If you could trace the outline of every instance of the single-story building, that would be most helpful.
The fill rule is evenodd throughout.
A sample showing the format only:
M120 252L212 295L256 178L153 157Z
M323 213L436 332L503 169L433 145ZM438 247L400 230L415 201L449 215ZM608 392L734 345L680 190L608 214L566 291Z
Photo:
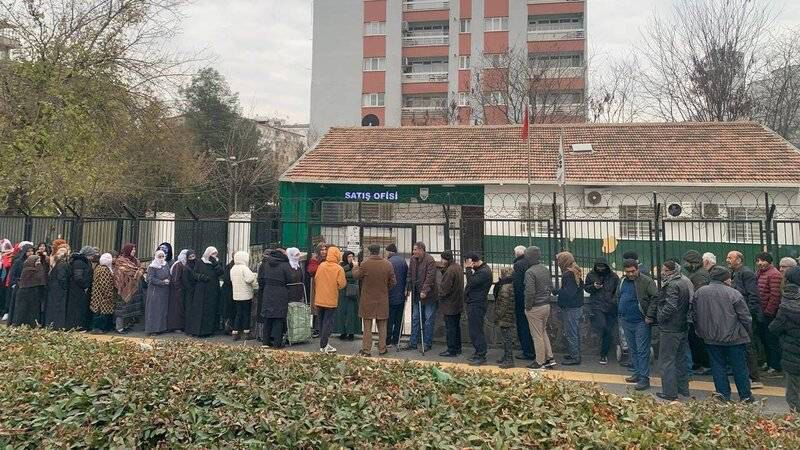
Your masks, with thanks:
M636 249L645 263L681 255L687 248L715 252L722 262L725 252L736 247L749 257L771 243L784 254L797 252L800 241L800 223L795 223L800 183L800 151L768 128L752 122L710 123L558 124L530 126L529 139L523 139L521 125L468 127L334 128L280 177L284 243L307 249L315 238L352 249L372 243L396 243L402 252L410 252L412 241L423 240L434 254L450 247L456 252L479 251L493 264L509 264L515 245L539 244L550 254L564 248L571 250L586 268L600 254L619 264L623 250ZM559 166L563 164L563 179L559 175Z

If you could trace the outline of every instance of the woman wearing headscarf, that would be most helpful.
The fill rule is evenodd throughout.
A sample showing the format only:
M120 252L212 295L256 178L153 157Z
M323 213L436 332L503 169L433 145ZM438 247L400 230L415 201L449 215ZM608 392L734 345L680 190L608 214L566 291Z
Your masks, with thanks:
M32 328L37 327L40 322L41 304L46 301L47 291L46 255L30 255L23 264L23 268L21 276L18 282L15 311L13 321L14 326L26 325Z
M171 266L170 270L169 299L167 311L167 331L182 331L184 326L184 306L185 284L184 279L186 275L187 255L189 249L183 249L180 253L175 263Z
M165 254L165 259L167 267L171 268L174 262L174 256L173 249L172 245L168 242L164 242L159 245L158 250L162 250Z
M124 245L114 264L114 282L118 294L116 298L117 302L114 309L115 326L118 333L125 333L132 323L143 314L143 296L140 283L144 273L136 256L136 245L129 243Z
M362 322L358 315L359 286L358 282L353 276L353 270L358 264L354 252L346 251L343 255L341 265L344 271L347 284L346 288L340 292L340 296L336 319L336 325L334 333L340 334L340 339L352 341L355 334L360 334L361 330Z
M282 251L276 249L267 251L258 273L258 285L260 286L262 299L261 303L262 307L261 315L264 319L264 326L262 332L262 345L269 347L281 348L283 344L284 326L288 312L289 295L287 286L290 281L290 273L291 269L288 258Z
M29 242L24 241L19 245L19 250L15 257L13 258L10 275L10 279L11 293L9 307L9 316L8 325L12 325L15 317L15 308L16 296L19 286L17 285L21 277L24 265L29 256L34 254L33 244Z
M99 257L99 264L94 270L90 304L90 309L93 314L93 322L92 327L93 331L104 333L111 331L114 327L113 320L114 305L116 290L114 283L113 270L113 256L109 253L105 253Z
M290 273L290 277L288 285L288 291L289 303L296 302L306 302L305 294L304 273L301 267L300 262L301 254L299 248L292 247L287 249L286 253L289 263L291 269Z
M90 291L92 285L93 275L92 259L96 258L97 252L93 247L85 246L79 252L72 255L70 262L70 275L69 292L66 310L66 329L85 329L90 326L90 311L89 307Z
M234 259L234 267L230 270L230 275L232 286L232 296L234 304L234 318L232 324L232 330L233 340L237 341L241 339L250 340L250 332L252 301L254 297L254 291L258 289L257 279L256 274L252 272L248 265L250 258L249 253L244 251L235 252Z
M572 254L568 252L562 252L556 255L556 261L562 273L561 287L557 290L558 300L568 349L568 353L564 358L563 365L580 365L581 359L580 324L582 316L583 306L583 275Z
M170 271L166 259L166 255L164 251L158 250L148 268L147 274L148 288L146 297L145 318L145 334L152 335L163 333L167 331L167 318L169 299Z
M66 329L66 316L70 279L70 271L68 247L64 246L60 246L54 255L52 255L50 270L48 277L48 289L47 300L45 310L45 326L57 330L62 330Z
M224 273L224 269L217 260L218 252L215 247L207 247L200 262L197 262L192 273L194 285L191 301L185 304L185 333L193 336L202 337L210 336L217 330L219 321L220 280Z
M9 319L7 311L9 288L7 284L10 280L9 276L12 262L12 256L13 246L8 239L2 239L0 242L0 316L2 317L1 321L6 321Z

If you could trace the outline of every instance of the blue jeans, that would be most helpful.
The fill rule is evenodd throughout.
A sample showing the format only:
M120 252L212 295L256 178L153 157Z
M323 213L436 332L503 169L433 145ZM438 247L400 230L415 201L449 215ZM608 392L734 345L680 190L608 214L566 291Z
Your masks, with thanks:
M728 346L713 345L707 344L707 349L709 356L712 374L714 381L716 392L727 400L731 400L731 390L726 368L728 364L732 369L735 383L741 400L748 399L752 397L749 375L749 370L747 364L747 344Z
M577 308L561 308L561 314L565 336L567 344L568 353L573 359L580 360L581 356L580 322L582 317L583 310L582 306Z
M426 349L431 348L434 329L434 322L438 304L435 303L427 304L423 303L422 305L424 320L423 338L424 339L423 343ZM415 300L412 304L411 333L409 340L409 347L417 347L420 333L420 306L419 302Z
M620 323L623 329L627 343L631 362L634 369L634 374L641 380L649 380L650 370L651 332L650 326L643 321L635 322L629 322L620 316Z

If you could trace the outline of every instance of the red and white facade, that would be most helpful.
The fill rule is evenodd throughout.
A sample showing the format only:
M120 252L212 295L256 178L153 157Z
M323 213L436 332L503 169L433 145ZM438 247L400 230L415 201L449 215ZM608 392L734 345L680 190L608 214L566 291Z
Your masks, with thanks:
M491 76L486 69L486 61L494 55L526 49L530 60L555 61L558 66L559 91L568 106L582 104L586 86L586 1L580 0L315 0L311 117L312 132L320 136L332 126L376 125L383 126L447 124L449 105L457 105L456 113L449 113L451 122L466 124L477 123L500 124L508 122L501 108L502 102L490 108L475 107L473 88L479 76Z

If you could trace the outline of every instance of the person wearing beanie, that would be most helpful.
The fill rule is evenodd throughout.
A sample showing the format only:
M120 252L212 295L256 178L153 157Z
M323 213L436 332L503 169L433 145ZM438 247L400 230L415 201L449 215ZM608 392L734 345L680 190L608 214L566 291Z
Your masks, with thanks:
M770 323L769 332L781 339L781 362L786 378L786 400L792 410L796 412L800 411L800 267L795 266L786 271L786 281L781 302L774 320Z
M372 339L373 322L375 322L378 332L378 346L379 356L387 353L386 343L387 331L387 323L389 315L389 291L397 284L392 264L380 255L380 246L376 244L368 245L369 255L365 261L353 269L353 277L361 282L361 294L358 313L362 321L363 330L361 356L370 356L373 344Z
M710 278L709 273L705 266L703 257L697 250L689 250L683 256L683 267L686 272L686 275L691 282L695 290L710 283ZM707 369L709 366L708 356L703 341L699 338L694 330L693 324L690 323L688 336L690 353L689 356L689 363L691 368L701 374L707 374Z
M530 266L530 264L525 256L526 247L521 245L514 248L515 256L513 264L513 280L515 307L514 311L515 316L517 336L520 343L521 353L517 355L517 359L531 361L535 361L534 346L527 318L525 314L525 274Z
M662 285L660 294L656 302L656 313L657 323L660 331L659 350L659 360L661 365L662 387L662 392L657 393L658 398L671 401L677 400L679 394L689 398L688 366L685 361L688 354L688 321L689 307L694 291L691 281L681 273L681 268L676 260L666 260L661 268L662 280Z
M695 291L693 317L696 334L703 339L710 357L711 369L717 395L725 401L731 401L731 390L726 368L731 367L739 396L742 401L752 401L751 387L747 357L747 347L751 340L752 316L743 296L738 290L731 287L731 273L726 267L716 266L710 270L710 283Z
M460 320L463 309L464 295L464 277L462 267L455 261L451 252L447 250L440 255L443 263L442 276L439 288L439 308L441 309L445 322L446 332L447 350L441 353L440 356L447 357L455 357L462 353L461 331Z
M541 263L541 251L539 247L531 246L526 249L525 256L529 263L529 267L525 274L524 289L525 312L534 344L536 360L526 367L537 370L544 369L550 369L556 366L549 337L547 333L547 322L550 316L550 298L554 290L550 270Z
M514 307L513 272L512 268L506 267L501 270L500 279L494 288L495 307L494 322L496 326L500 328L503 344L504 353L501 359L497 361L501 369L508 369L514 367L513 345Z
M396 283L389 291L389 317L387 325L387 339L386 346L398 347L407 297L408 265L404 257L398 253L397 245L391 244L386 247L387 257L393 268L395 277Z
M591 323L601 337L600 350L600 365L608 365L608 356L617 327L617 306L614 297L620 282L619 276L612 270L606 257L602 256L597 258L592 270L586 277L584 289L589 295L589 303Z
M484 262L479 254L474 252L466 254L465 263L466 283L464 297L467 314L469 335L475 351L474 355L470 360L471 365L479 366L486 362L487 345L485 335L484 321L488 305L488 293L492 286L493 276L491 268Z
M769 325L777 313L781 300L781 288L783 277L779 270L773 265L773 258L771 254L763 252L756 255L757 274L757 281L763 314L755 325L755 331L762 343L766 354L767 370L767 375L778 375L781 370L780 357L780 344L777 338L769 332Z

